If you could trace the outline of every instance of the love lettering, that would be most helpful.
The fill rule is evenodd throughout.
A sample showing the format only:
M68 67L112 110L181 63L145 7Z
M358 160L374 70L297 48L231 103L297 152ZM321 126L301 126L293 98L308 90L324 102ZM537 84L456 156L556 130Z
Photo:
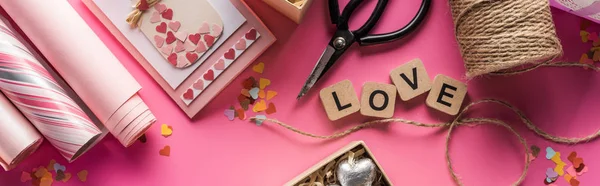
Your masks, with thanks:
M397 93L402 101L407 101L429 91L429 94L426 100L426 104L430 107L450 115L456 115L460 109L467 92L467 86L462 82L440 74L435 77L433 83L431 81L422 62L418 58L394 69L390 72L390 76L394 85L374 82L368 82L363 85L360 102L352 84L349 80L342 81L329 87L325 88L320 91L320 97L329 119L334 121L359 111L362 115L381 118L389 118L393 117Z

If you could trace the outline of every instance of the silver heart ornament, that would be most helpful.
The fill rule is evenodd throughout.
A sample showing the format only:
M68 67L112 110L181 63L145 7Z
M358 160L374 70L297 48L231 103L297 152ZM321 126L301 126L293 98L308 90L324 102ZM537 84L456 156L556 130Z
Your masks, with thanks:
M371 186L375 179L376 173L376 167L372 160L368 158L364 158L359 160L355 160L354 162L350 162L347 160L340 162L337 172L337 177L341 185L342 186Z

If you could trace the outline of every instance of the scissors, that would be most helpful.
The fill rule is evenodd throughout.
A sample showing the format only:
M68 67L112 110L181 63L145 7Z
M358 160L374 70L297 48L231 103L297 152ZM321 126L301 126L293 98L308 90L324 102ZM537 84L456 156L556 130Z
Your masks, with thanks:
M313 86L332 66L354 42L358 42L360 46L379 44L398 40L415 30L424 19L430 7L431 0L423 0L416 16L406 25L402 28L393 32L381 34L369 34L380 18L383 13L386 6L389 0L379 0L374 10L364 25L353 31L349 31L348 22L355 9L365 0L351 0L345 7L340 16L339 9L338 0L329 0L329 10L331 22L336 25L337 29L335 33L311 73L299 94L297 98L298 99L307 93Z

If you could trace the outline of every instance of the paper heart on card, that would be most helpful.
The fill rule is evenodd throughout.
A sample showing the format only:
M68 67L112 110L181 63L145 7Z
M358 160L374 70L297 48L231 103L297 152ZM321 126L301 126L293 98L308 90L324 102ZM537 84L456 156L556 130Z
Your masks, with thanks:
M222 34L224 28L222 19L219 13L209 2L209 0L196 0L192 1L180 0L162 0L152 8L148 10L149 13L143 15L140 27L139 27L143 34L152 42L159 53L172 65L176 68L186 68L197 62L203 55L206 51L212 47ZM187 59L187 61L182 60L169 60L170 54L162 52L160 45L169 45L174 48L178 59ZM194 46L186 46L182 45L189 39ZM164 42L156 40L156 36L162 37L166 38ZM187 49L188 52L181 52ZM178 61L181 63L172 63Z

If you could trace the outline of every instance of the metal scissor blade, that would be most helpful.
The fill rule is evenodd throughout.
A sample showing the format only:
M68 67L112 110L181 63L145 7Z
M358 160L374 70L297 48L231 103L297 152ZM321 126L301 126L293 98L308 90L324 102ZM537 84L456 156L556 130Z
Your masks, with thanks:
M336 51L332 46L328 45L315 66L312 71L306 82L300 92L296 99L298 99L304 95L306 94L321 77L325 68L327 67L330 60Z

